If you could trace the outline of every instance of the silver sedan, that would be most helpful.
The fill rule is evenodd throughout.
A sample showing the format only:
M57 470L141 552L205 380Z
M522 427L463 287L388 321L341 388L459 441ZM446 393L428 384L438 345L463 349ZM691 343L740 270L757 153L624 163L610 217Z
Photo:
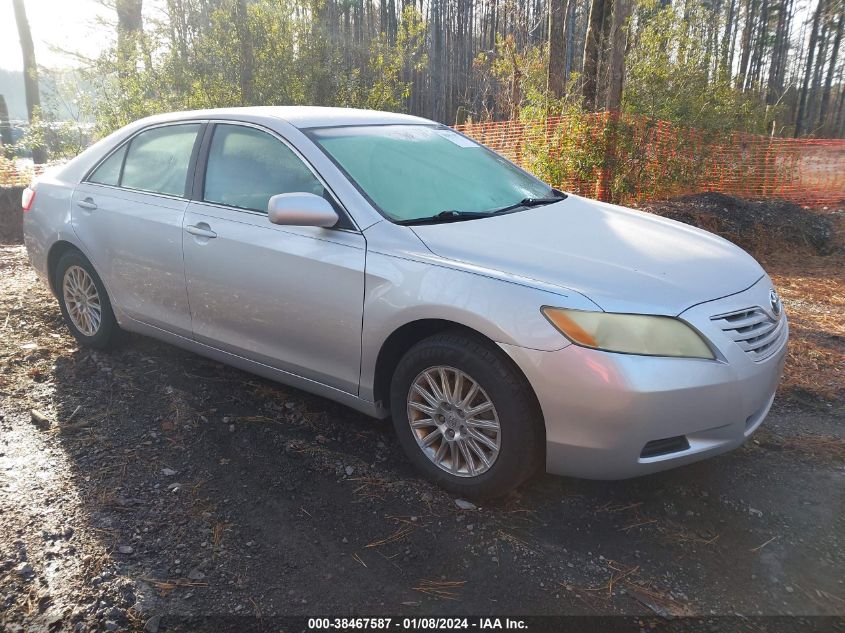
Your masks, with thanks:
M669 220L557 191L465 136L430 121L400 114L313 107L267 107L174 113L141 120L110 135L24 192L25 240L32 264L56 295L68 328L82 345L101 348L113 343L120 328L156 337L220 361L343 403L372 416L391 417L408 459L426 476L458 494L482 497L503 494L539 471L590 478L626 478L685 464L738 447L760 424L771 406L785 357L788 325L770 278L747 253L717 236Z

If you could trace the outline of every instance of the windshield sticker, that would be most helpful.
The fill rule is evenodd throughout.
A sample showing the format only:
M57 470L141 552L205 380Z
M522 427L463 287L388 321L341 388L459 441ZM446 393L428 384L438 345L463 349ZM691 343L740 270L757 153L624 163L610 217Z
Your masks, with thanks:
M479 146L476 143L465 137L450 130L437 130L437 134L444 138L461 147L470 148L475 148Z
M417 128L409 126L402 128L389 130L386 135L389 139L404 141L424 141L430 138L430 132L426 129L421 127Z

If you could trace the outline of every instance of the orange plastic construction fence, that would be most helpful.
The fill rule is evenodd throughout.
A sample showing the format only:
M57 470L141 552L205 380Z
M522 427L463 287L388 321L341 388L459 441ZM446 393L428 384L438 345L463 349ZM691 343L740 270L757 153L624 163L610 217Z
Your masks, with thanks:
M35 177L42 174L46 166L42 165L20 167L14 162L0 157L0 187L24 187L29 186Z
M486 145L559 188L586 196L623 203L705 191L717 191L749 198L780 198L810 206L845 204L845 139L803 139L781 138L735 132L715 132L693 129L643 117L604 112L535 120L514 120L458 125L456 129Z

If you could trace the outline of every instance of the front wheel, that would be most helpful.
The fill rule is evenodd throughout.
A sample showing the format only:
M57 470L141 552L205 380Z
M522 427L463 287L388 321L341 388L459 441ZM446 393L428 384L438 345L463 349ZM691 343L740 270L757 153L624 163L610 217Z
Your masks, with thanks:
M458 333L443 333L427 338L411 348L399 362L391 383L391 406L395 428L400 442L414 465L430 479L452 492L475 498L495 497L505 494L525 481L542 465L543 443L543 425L536 401L525 379L502 352L482 339Z

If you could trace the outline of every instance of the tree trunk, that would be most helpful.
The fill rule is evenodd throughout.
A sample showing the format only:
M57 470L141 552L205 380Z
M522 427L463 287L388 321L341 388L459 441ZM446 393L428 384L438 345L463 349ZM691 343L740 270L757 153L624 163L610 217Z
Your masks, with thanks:
M431 116L434 120L442 122L445 117L445 105L444 101L445 93L443 45L442 20L442 0L439 0L431 3L432 19L431 43L432 51L430 62L432 87L431 96Z
M516 45L513 37L509 35L507 43L510 52L512 68L511 81L511 94L510 98L511 104L511 108L509 118L516 121L520 117L522 94L521 90L522 86L522 73L517 60L515 49Z
M395 0L388 0L387 6L388 14L387 24L388 34L388 40L392 45L396 42L398 31L397 10Z
M725 30L721 45L720 75L722 79L729 80L732 71L729 59L729 48L732 47L732 32L734 28L736 0L731 0L730 3L726 21Z
M565 59L564 82L567 85L572 71L573 59L575 55L575 30L576 24L575 20L576 16L576 4L575 0L568 0L568 7L565 26L565 32L566 50Z
M796 117L794 136L799 137L804 133L805 127L805 118L807 103L807 97L811 78L813 74L813 65L815 52L819 31L820 18L824 10L824 0L819 0L813 19L806 65L802 86L799 99L798 111Z
M829 41L829 32L832 25L827 19L827 16L823 16L823 27L820 32L818 42L818 50L816 54L816 62L813 77L808 95L807 108L805 113L806 131L815 133L814 125L819 109L820 96L824 67L827 56L827 49Z
M34 115L40 111L40 99L38 75L38 71L31 32L24 5L22 0L13 0L13 4L23 59L24 81L25 95L29 120L32 125ZM35 164L42 164L46 162L46 151L42 148L33 148L32 157Z
M748 90L759 83L766 42L768 38L768 12L769 4L768 0L762 0L760 17L755 40L754 49L751 60L750 69L746 81L745 89Z
M790 6L788 0L781 0L778 6L778 18L774 41L772 49L769 71L766 89L766 105L774 105L780 97L783 89L783 69L788 49L789 17Z
M835 118L834 131L834 136L839 137L845 137L845 86L840 86L839 101Z
M829 105L833 81L840 47L843 34L843 23L845 20L845 11L841 11L839 15L837 28L831 57L824 86L817 123L819 127L824 125Z
M9 147L13 144L13 140L6 101L4 96L0 94L0 146ZM2 156L2 152L0 152L0 156Z
M751 38L755 20L756 20L757 0L746 0L745 22L743 28L741 43L741 51L739 72L737 78L737 87L744 90L751 52Z
M601 52L601 41L606 7L609 11L609 0L591 0L587 31L585 37L582 71L582 93L584 100L584 108L590 112L596 108L597 84L597 76Z
M598 64L596 74L596 109L600 108L604 103L606 97L608 78L608 56L614 0L605 0L602 18L601 33L599 40Z
M549 0L550 4L549 11L549 27L548 31L549 47L549 61L547 85L549 95L556 100L564 95L566 63L566 43L565 38L566 16L568 9L569 0Z
M608 67L608 82L606 100L606 109L612 111L619 111L621 108L624 76L625 56L627 33L627 23L632 7L631 0L614 0L613 13L613 22L610 35L611 48Z
M722 0L716 0L711 10L711 19L707 21L706 31L707 35L706 39L707 43L705 51L704 67L708 70L708 81L711 81L718 76L719 62L719 46L718 35L720 27Z
M117 49L118 71L120 77L126 77L135 73L139 41L142 34L142 0L116 0L115 6L118 19L117 28Z
M242 105L255 105L254 84L254 61L252 39L248 21L248 13L247 0L238 0L235 8L236 22L235 27L238 33L239 47L239 85ZM316 12L313 17L315 26L321 22L316 16L320 14Z

